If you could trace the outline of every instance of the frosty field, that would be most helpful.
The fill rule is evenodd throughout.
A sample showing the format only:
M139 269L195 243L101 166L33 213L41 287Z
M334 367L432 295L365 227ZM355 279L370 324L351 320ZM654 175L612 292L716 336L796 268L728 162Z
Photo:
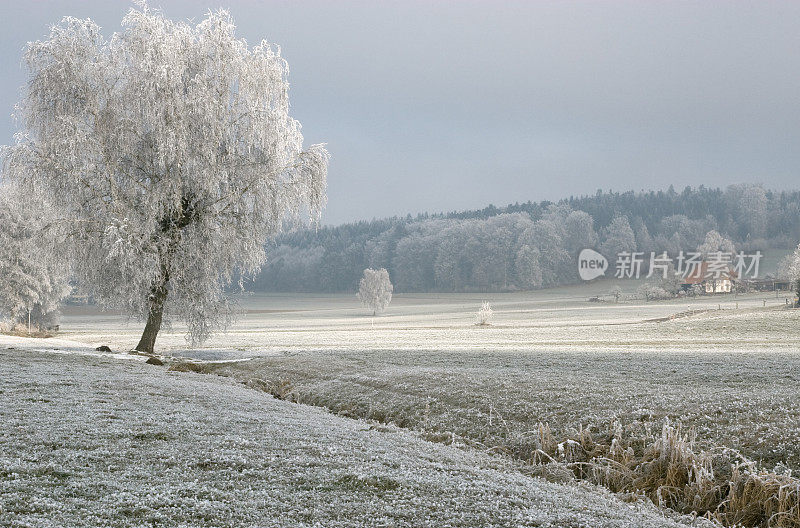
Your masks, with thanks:
M231 2L198 10L194 1L0 3L4 65L0 89L6 119L0 144L0 528L800 528L800 188L798 76L800 3L736 2L581 2L351 2Z
M663 302L624 301L588 302L589 296L602 295L608 283L527 293L482 295L398 295L385 314L373 318L350 296L253 295L241 298L244 315L228 333L219 335L201 349L190 350L179 331L163 335L159 345L175 355L213 361L249 358L247 362L218 365L215 369L245 380L255 378L291 385L301 401L312 402L345 414L390 421L436 433L451 432L489 448L522 442L539 422L548 424L559 438L586 426L605 431L615 419L636 434L657 433L664 419L696 429L701 444L734 448L770 469L780 463L800 471L800 335L800 310L786 309L787 292L714 296ZM61 337L125 352L135 344L139 327L112 315L91 315L86 307L68 307ZM475 326L475 312L483 299L492 300L495 316L491 327Z
M663 528L683 526L645 503L627 504L596 488L558 485L525 477L503 460L419 440L406 432L333 416L319 409L282 402L222 378L185 373L173 373L136 361L124 361L93 355L63 355L4 349L0 351L0 423L0 524L11 527L230 526L288 527L305 526L432 526L642 527Z
M55 414L40 413L56 404L70 408L64 424L84 451L104 450L89 461L112 455L124 478L121 484L100 483L123 495L129 508L122 517L115 501L100 500L112 512L100 517L81 517L76 506L96 499L73 499L74 525L128 526L146 519L171 519L182 506L198 516L180 522L214 527L227 518L255 527L263 518L247 510L227 512L222 504L245 489L245 504L267 504L267 511L301 525L323 517L325 527L357 522L325 505L334 500L355 500L352 510L387 516L385 526L438 525L453 514L452 505L461 502L471 512L454 526L483 525L490 518L500 526L525 526L530 489L545 484L522 474L543 474L527 464L540 446L544 423L557 443L589 430L599 442L617 437L636 447L655 442L665 423L697 432L696 451L733 448L763 469L785 474L800 471L800 311L786 308L787 294L730 295L650 303L628 299L616 303L604 294L611 286L602 284L514 294L397 295L385 314L372 318L352 296L252 295L240 297L241 318L230 330L198 349L189 348L178 326L160 336L157 347L166 355L204 361L202 371L223 377L167 372L123 355L136 344L141 324L85 306L65 306L59 337L34 342L5 337L5 344L17 350L1 352L5 394L11 394L15 427L2 437L4 476L6 514L24 503L25 495L46 481L50 494L31 518L56 506L65 483L95 495L92 480L75 466L87 453L57 452ZM442 497L440 491L414 479L426 479L428 450L444 450L458 467L487 464L503 475L502 491L491 491L495 476L470 476L459 497ZM389 443L363 470L345 471L352 462L317 460L355 441L349 435L356 435L361 449L374 450L373 436ZM544 526L648 526L643 522L607 520L628 514L627 506L611 505L600 500L615 512L589 520L543 517ZM147 473L171 475L177 466L209 488L189 491L177 476L170 477L139 506ZM311 433L325 445L300 476L274 460L297 459L308 444L296 439ZM495 313L492 326L475 326L475 313L482 300L490 300ZM289 400L326 408L341 416L372 421L351 421L317 410L276 400L241 383ZM391 514L393 501L412 500L419 519ZM415 477L373 465L400 456ZM115 360L77 354L105 344L120 354ZM312 487L315 507L301 511L287 509L286 503L307 498ZM506 497L489 512L484 509L486 492ZM247 424L241 441L228 436L227 429ZM22 439L53 428L52 432L28 446ZM89 415L104 419L101 431L91 431ZM87 368L102 381L81 381ZM312 486L299 486L297 478L320 479ZM37 348L70 353L46 355L30 351ZM266 457L278 442L286 452ZM177 424L181 429L162 431L164 423ZM235 421L216 425L212 415ZM553 481L564 482L564 475L544 475ZM432 510L419 505L436 497ZM70 398L87 403L71 409ZM503 456L483 460L481 452ZM269 479L271 492L260 487Z
M209 359L237 358L289 351L338 350L349 352L364 350L485 350L489 351L624 350L698 350L710 351L800 349L799 312L784 309L791 296L788 292L716 296L658 302L624 301L616 304L608 294L614 283L601 283L521 293L493 294L396 294L387 312L376 317L360 306L354 295L255 294L239 296L241 316L232 328L211 338L199 351L189 351L181 326L159 334L158 349L176 354L200 355ZM142 323L127 324L123 316L100 312L90 307L66 306L60 336L125 351L134 347L141 333ZM482 301L491 301L495 316L491 327L475 327L475 315ZM631 295L637 283L621 282ZM592 296L603 296L604 302L587 302Z

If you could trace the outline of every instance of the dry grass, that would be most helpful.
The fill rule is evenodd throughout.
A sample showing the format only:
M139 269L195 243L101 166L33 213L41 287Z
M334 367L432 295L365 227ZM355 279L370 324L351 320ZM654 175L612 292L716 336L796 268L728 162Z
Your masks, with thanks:
M13 336L20 337L47 338L53 337L55 333L40 328L36 326L33 326L29 329L27 325L20 323L13 325L6 323L0 323L0 333Z
M212 369L210 365L202 363L185 361L177 361L172 363L168 369L169 371L182 372L192 372L204 374L210 373Z
M655 504L686 514L693 514L717 521L727 526L769 528L800 528L800 480L790 476L758 471L756 464L730 449L720 449L713 452L698 450L694 430L684 433L680 425L674 426L666 421L658 437L625 436L623 427L617 421L609 427L610 435L596 440L588 429L581 429L575 437L557 443L547 424L540 424L532 434L532 441L527 446L527 453L520 446L499 446L492 450L523 458L531 464L544 467L533 473L555 481L565 481L564 473L557 470L559 466L568 469L576 478L604 486L613 491L633 497L645 496Z
M292 383L288 380L284 378L273 381L266 380L259 378L251 378L244 383L249 387L269 394L277 399L295 402L299 402L299 394Z
M731 483L728 497L715 517L729 525L758 526L767 526L779 528L792 528L800 526L800 481L792 477L772 474L742 474L736 473Z
M694 403L700 407L688 414L657 413L627 413L624 420L614 417L598 422L597 398L613 397L610 408L621 411L619 394L607 394L590 382L590 376L577 375L574 387L560 377L549 379L547 362L540 358L527 381L494 376L489 357L481 356L474 366L480 369L480 375L470 367L465 378L454 374L464 370L464 363L472 364L464 354L428 357L414 355L406 364L395 351L388 362L348 354L345 368L339 373L338 357L325 356L326 369L319 370L320 356L307 365L295 354L237 364L216 364L211 371L236 377L245 383L276 397L325 407L341 415L378 421L416 430L428 441L470 446L523 462L523 471L556 482L578 479L598 484L634 500L646 498L659 506L715 520L727 526L770 528L800 528L800 481L786 474L764 471L748 457L762 452L749 447L747 456L734 449L715 447L724 437L698 438L695 427L684 428L674 424L690 416L708 433L707 421L718 422L731 413L702 400ZM662 401L665 393L677 392L677 388L667 388L654 370L673 380L682 378L673 368L655 368L651 360L641 375L658 386L653 396ZM531 356L495 355L489 356L517 372ZM580 421L587 425L572 429L559 420L568 409L582 409ZM751 399L748 390L733 399L730 389L719 388L733 409ZM788 383L772 363L769 369L752 378L763 386L767 374ZM609 368L599 368L595 358L592 369L603 373L604 387L615 387ZM700 372L681 357L668 365ZM618 365L630 384L635 373L625 365ZM545 420L524 427L532 412ZM568 361L550 359L561 374ZM714 371L706 363L701 374L707 381ZM768 403L787 412L789 408L770 399ZM729 387L741 388L735 375ZM643 409L645 401L637 396L634 401ZM633 364L643 364L634 357L627 358ZM719 366L735 364L721 359ZM551 392L553 399L550 406L546 399ZM767 418L762 406L758 416ZM775 464L776 458L761 460ZM570 365L580 373L576 362ZM573 402L565 394L575 395ZM689 378L686 384L696 386Z

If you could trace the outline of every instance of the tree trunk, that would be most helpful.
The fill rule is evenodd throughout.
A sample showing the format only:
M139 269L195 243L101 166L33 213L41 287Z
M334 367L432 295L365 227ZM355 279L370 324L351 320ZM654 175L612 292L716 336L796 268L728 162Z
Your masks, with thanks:
M168 286L172 259L181 239L181 230L192 223L198 217L191 197L183 196L180 208L164 216L161 220L161 235L168 240L166 248L160 255L161 275L161 282L153 286L149 298L149 311L147 321L141 338L135 350L153 355L155 342L162 323L164 305L168 295Z
M800 307L800 280L799 278L796 282L795 287L796 285L796 293L798 297L798 299L796 303L795 304L796 307Z
M156 338L162 323L163 311L168 292L165 281L161 285L153 287L150 299L150 304L148 318L141 338L135 350L144 353L153 354Z

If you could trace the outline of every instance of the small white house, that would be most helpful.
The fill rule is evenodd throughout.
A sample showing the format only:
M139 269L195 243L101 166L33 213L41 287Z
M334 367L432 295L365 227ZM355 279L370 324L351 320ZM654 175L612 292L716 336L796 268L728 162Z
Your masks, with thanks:
M697 266L689 274L684 277L682 285L683 289L687 290L698 284L706 294L723 293L728 293L732 292L735 285L736 275L734 271L729 268L719 272L709 271L708 266L708 262L704 261Z

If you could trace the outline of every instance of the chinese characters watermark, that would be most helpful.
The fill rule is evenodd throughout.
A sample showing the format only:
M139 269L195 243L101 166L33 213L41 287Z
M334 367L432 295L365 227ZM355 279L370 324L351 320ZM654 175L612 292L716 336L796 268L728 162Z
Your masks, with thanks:
M671 276L693 281L731 279L757 279L762 254L759 250L752 253L718 251L705 254L697 251L680 251L676 257L669 256L667 252L649 252L649 256L644 252L622 252L617 255L614 270L614 277L633 279L659 277L665 279ZM584 249L579 256L579 274L583 280L591 280L603 275L608 267L608 261L602 254L590 249Z

